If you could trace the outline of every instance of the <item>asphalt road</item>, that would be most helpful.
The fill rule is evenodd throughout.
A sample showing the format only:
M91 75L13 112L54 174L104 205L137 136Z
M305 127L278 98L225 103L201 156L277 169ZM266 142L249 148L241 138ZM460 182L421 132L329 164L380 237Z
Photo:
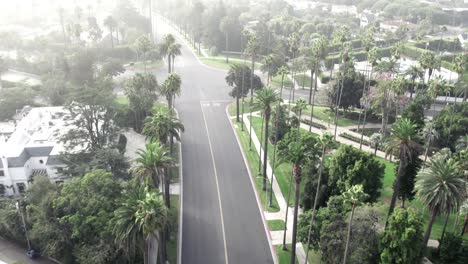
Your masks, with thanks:
M182 77L182 96L176 99L175 104L185 128L185 132L182 137L183 183L182 216L182 237L181 262L193 264L211 264L229 263L233 264L266 263L273 263L273 258L253 188L239 147L225 111L228 102L233 100L228 96L229 88L224 80L226 72L209 68L200 64L189 48L183 45L182 55L175 60L175 71ZM158 33L167 33L170 29L161 27L162 23L159 21ZM184 43L179 38L178 43Z

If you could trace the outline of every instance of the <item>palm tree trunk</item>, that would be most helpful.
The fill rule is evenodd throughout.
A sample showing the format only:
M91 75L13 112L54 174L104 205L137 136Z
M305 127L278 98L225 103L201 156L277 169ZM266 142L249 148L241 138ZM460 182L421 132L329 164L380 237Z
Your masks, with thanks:
M240 104L239 100L240 100L238 96L236 96L236 121L239 122L240 122L239 113L239 105L240 107L239 103Z
M290 183L288 193L287 204L285 216L285 228L283 234L283 241L282 248L285 252L287 250L286 243L287 221L288 223L288 213L290 201L292 185L293 173L293 171L290 176L289 183Z
M143 255L144 260L144 264L148 264L149 262L149 248L148 250L149 246L148 239L145 239L144 242L144 257Z
M242 99L241 120L242 118L241 127L241 131L244 131L244 113L245 97L244 90L245 86L244 84L245 76L244 67L242 67L242 76L241 93ZM244 65L245 63L245 55L244 57Z
M370 90L370 86L371 80L373 73L373 65L371 65L370 78L369 77L368 87L366 93L366 98L365 103L366 105L364 109L364 115L361 129L362 133L361 132L360 146L360 150L362 150L362 145L364 133L365 125L366 125L367 113L368 95ZM375 153L376 155L376 151L375 149Z
M262 165L261 167L262 161L262 144L263 140L264 128L265 117L266 116L262 115L260 136L259 145L259 156L258 169L258 173L257 173L260 177L261 173L261 171Z
M166 227L165 229L164 227L162 232L161 230L161 238L159 241L161 255L160 263L162 264L166 264L167 256L167 249L166 242L168 238L167 235L168 235Z
M169 55L167 55L168 65L168 72L170 75L171 71L171 56Z
M166 207L168 208L172 207L170 205L170 169L166 168L164 168L164 181L165 179L164 188L164 192Z
M439 248L439 250L442 244L444 239L445 233L449 218L450 214L451 213L447 213L443 228L440 240Z
M344 86L344 75L342 81L340 86L339 84L338 91L337 96L338 96L337 100L338 100L336 105L334 106L336 107L335 112L335 116L334 120L335 124L334 139L336 140L337 133L338 121L338 117L339 109L341 102L342 94ZM339 93L339 97L338 95Z
M403 151L400 151L400 157L399 156L400 163L398 167L397 176L396 181L394 185L392 197L385 225L385 229L387 228L389 219L395 207L396 202L400 188L402 175L404 173L403 168L404 167L402 163L403 157L403 153L401 153Z
M348 226L347 238L345 248L344 256L343 260L343 264L346 264L347 260L348 251L350 238L351 236L351 232L352 222L355 210L355 205L353 205L349 221Z
M306 251L306 260L305 264L307 264L310 247L311 240L310 238L315 216L315 208L317 207L318 199L320 188L322 175L323 169L323 162L325 155L326 150L326 146L325 145L322 149L322 156L320 161L319 170L319 175L317 185L316 192L314 200L314 204L311 210L312 210L311 216L311 220L308 232L307 246Z
M267 189L267 168L268 150L268 146L269 140L268 142L269 130L269 125L270 113L267 111L265 114L265 130L264 149L263 176L263 190L266 191Z
M251 150L252 142L252 114L253 96L253 83L255 64L255 56L253 53L252 58L252 67L250 79L250 91L251 95L250 110L250 119L249 136L249 150Z
M433 210L431 214L430 220L427 227L424 238L423 243L423 247L426 248L429 240L432 228L432 226L434 222L437 215L437 210Z
M461 233L461 236L463 236L468 225L468 219L467 215L465 215L464 222Z
M269 203L269 207L272 207L273 188L274 175L275 171L276 161L277 141L276 141L278 137L278 132L276 132L274 149L273 152L272 170L271 178L270 183ZM278 131L278 125L276 125L276 131Z
M312 69L310 73L311 73L310 82L311 82L310 84L309 99L308 101L310 101L307 103L311 104L312 102L313 85L313 72Z
M300 195L301 170L301 167L297 164L294 165L295 187L295 202L294 206L293 223L292 237L291 252L290 264L295 264L296 256L296 249L297 229L297 225L298 211Z

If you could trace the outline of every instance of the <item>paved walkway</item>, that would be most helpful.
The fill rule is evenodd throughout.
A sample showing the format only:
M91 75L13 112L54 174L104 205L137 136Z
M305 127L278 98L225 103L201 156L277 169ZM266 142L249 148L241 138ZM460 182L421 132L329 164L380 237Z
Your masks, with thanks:
M26 255L26 249L19 246L8 241L4 240L0 237L0 264L6 264L4 263L11 264L15 263L34 264L48 264L53 262L42 257L38 259L33 260L29 259Z

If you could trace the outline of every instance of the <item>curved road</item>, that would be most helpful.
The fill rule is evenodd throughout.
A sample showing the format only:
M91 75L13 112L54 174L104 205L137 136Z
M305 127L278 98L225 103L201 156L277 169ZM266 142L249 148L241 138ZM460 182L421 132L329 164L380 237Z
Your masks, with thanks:
M181 97L176 99L175 104L185 128L185 132L182 137L183 185L182 210L182 239L180 257L181 263L200 264L214 264L229 263L234 264L273 263L272 253L250 178L234 133L225 111L226 105L233 99L228 96L229 89L224 79L227 72L209 68L201 64L190 49L176 36L182 47L182 56L176 59L175 70L182 77L182 90ZM158 33L169 33L171 28L163 27L162 21L158 19Z

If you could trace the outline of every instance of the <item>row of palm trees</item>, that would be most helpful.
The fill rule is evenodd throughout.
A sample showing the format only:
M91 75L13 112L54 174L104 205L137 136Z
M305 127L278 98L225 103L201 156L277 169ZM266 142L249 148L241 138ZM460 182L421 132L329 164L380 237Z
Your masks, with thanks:
M181 86L182 82L180 76L173 72L175 56L180 55L180 44L176 43L172 35L168 35L164 39L161 46L168 58L169 70L169 75L159 88L159 93L167 99L167 106L157 104L153 106L150 116L146 118L142 132L149 141L143 149L138 150L136 159L131 171L138 183L127 192L120 208L115 212L116 218L114 232L117 241L126 249L138 247L140 241L144 241L141 249L144 253L144 263L149 263L148 252L151 239L157 239L159 246L159 257L160 263L166 263L167 257L167 242L169 238L169 229L167 221L168 211L171 207L170 194L171 170L177 166L174 154L174 140L180 141L181 134L184 130L184 126L177 117L174 107L175 98L181 94ZM164 194L161 200L159 191Z

